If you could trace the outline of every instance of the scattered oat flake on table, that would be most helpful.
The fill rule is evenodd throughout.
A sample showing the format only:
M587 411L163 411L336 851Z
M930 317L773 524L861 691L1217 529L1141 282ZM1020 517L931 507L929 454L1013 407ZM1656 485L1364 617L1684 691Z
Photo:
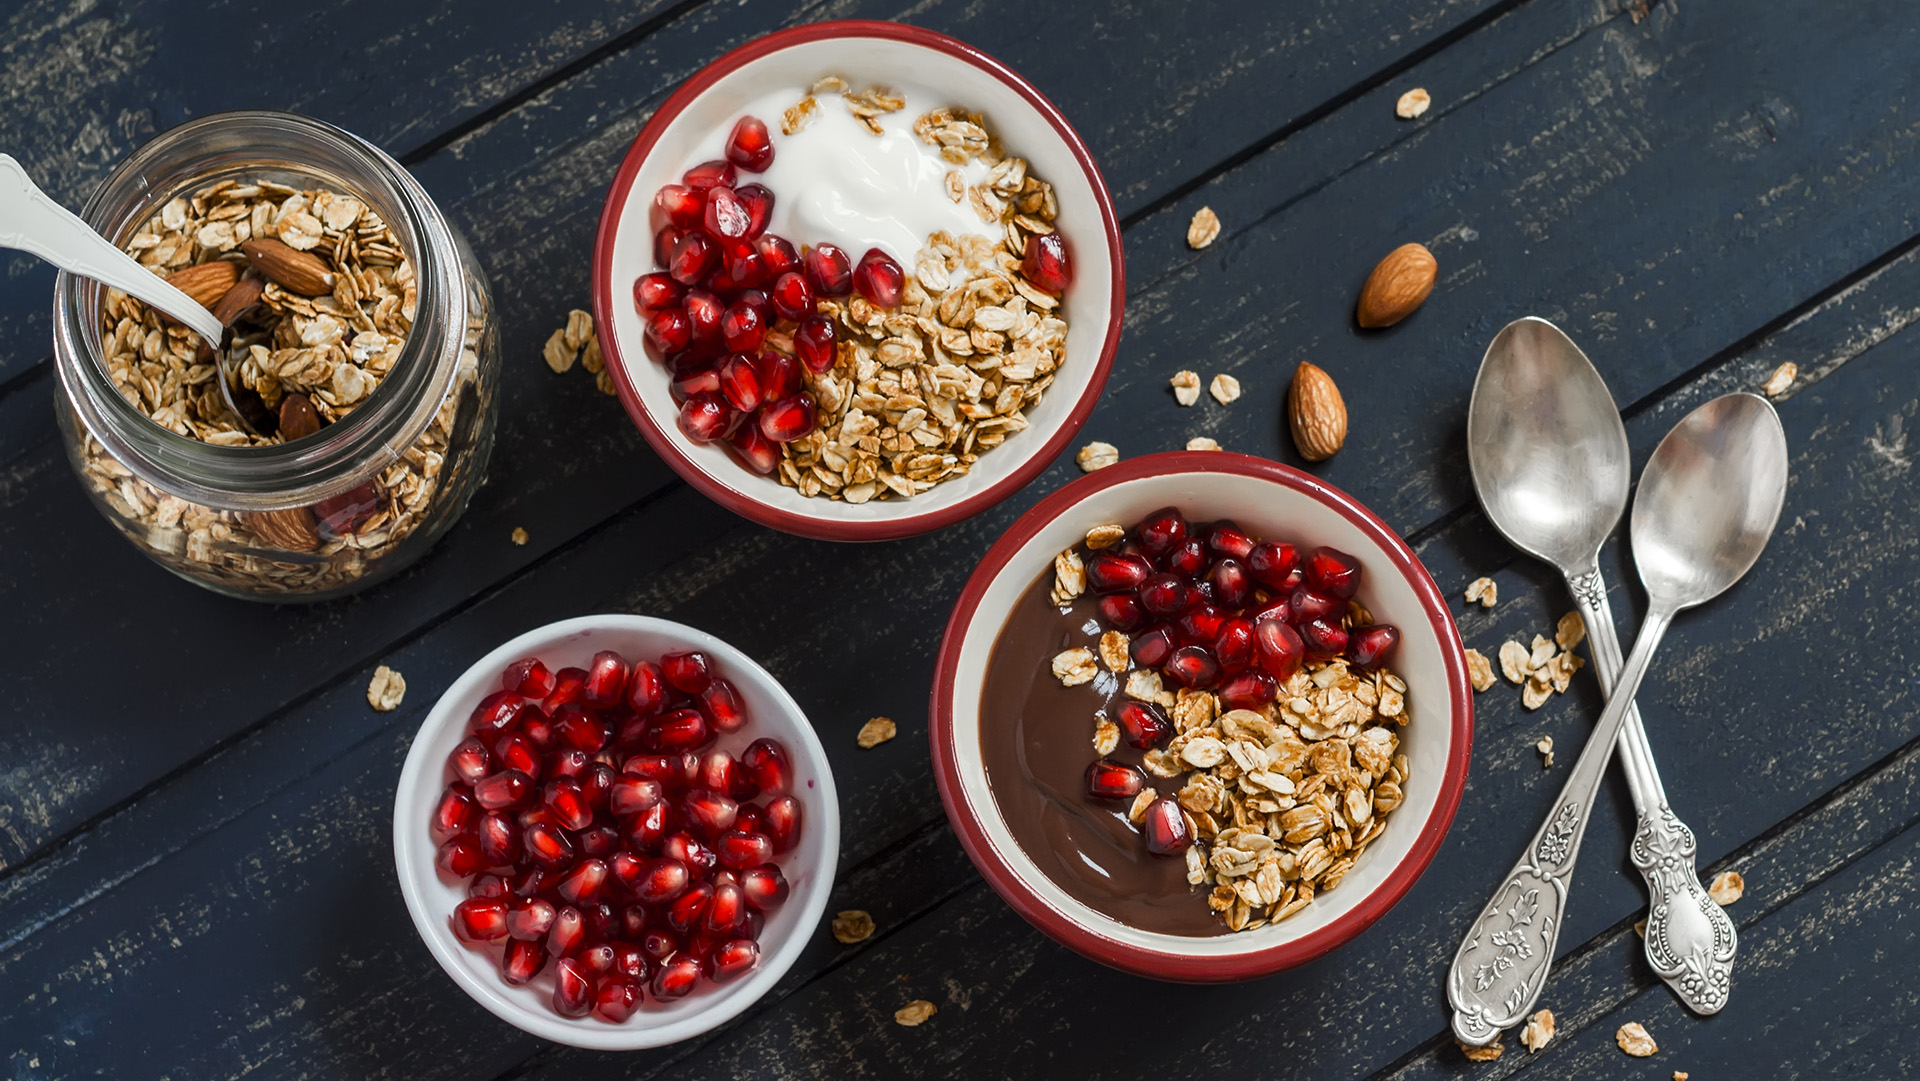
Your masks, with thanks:
M1201 388L1200 378L1196 372L1189 370L1182 370L1171 376L1170 383L1176 401L1183 406L1191 406L1197 402Z
M1543 757L1543 768L1549 769L1554 765L1553 742L1551 736L1543 737L1536 743L1535 748Z
M1209 206L1204 206L1195 212L1190 222L1186 238L1189 247L1196 250L1203 249L1212 244L1221 232L1221 224L1216 214Z
M572 309L568 314L568 319L564 331L564 338L567 348L576 350L584 346L594 330L590 313L580 309Z
M1520 1035L1520 1040L1530 1053L1537 1053L1549 1043L1555 1033L1555 1019L1550 1009L1543 1009L1531 1015Z
M1689 1072L1676 1070L1672 1075L1672 1081L1689 1081Z
M1191 439L1187 442L1185 450L1193 451L1217 451L1222 449L1217 441L1209 437L1200 436Z
M509 536L512 543L518 546L523 546L527 544L530 539L529 533L522 527L516 527Z
M1459 1041L1456 1037L1456 1043L1463 1054L1469 1061L1480 1062L1489 1062L1494 1061L1501 1057L1504 1049L1503 1044L1497 1040L1493 1044L1486 1046L1475 1046Z
M1415 88L1406 92L1396 101L1395 114L1402 119L1414 119L1425 113L1431 104L1431 97L1424 88Z
M1627 1022L1616 1031L1616 1041L1624 1053L1634 1057L1647 1057L1657 1053L1658 1047L1654 1040L1644 1027L1637 1022Z
M1737 872L1730 871L1721 873L1712 880L1708 890L1710 898L1716 903L1724 907L1740 900L1744 891L1744 877Z
M375 669L367 689L367 701L377 711L386 712L397 708L402 702L406 689L404 677L398 672L382 664Z
M1097 673L1097 669L1094 654L1084 647L1076 647L1057 654L1052 660L1051 671L1064 687L1077 686L1091 681Z
M869 913L863 910L844 910L837 913L831 923L831 930L834 938L842 944L855 944L868 938L875 932L875 924Z
M1222 405L1230 404L1241 396L1241 386L1237 378L1223 373L1216 375L1210 383L1209 390L1212 396Z
M1469 583L1465 593L1465 599L1468 604L1479 603L1485 608L1491 608L1497 604L1497 584L1491 578L1482 576Z
M1464 653L1471 682L1476 692L1482 692L1493 686L1497 682L1489 659L1475 649L1467 648Z
M1498 654L1503 675L1513 684L1524 684L1530 669L1529 660L1529 650L1516 641L1509 640L1502 643Z
M875 717L868 720L857 735L857 744L864 749L871 749L879 744L893 739L897 733L897 727L894 721L886 717Z
M590 332L587 336L580 357L580 363L586 371L598 374L602 372L605 368L604 356L596 335Z
M1797 363L1788 361L1776 368L1762 388L1764 393L1770 397L1778 397L1791 388L1798 374Z
M926 1000L915 1000L895 1012L894 1019L900 1026L915 1027L923 1023L937 1012L937 1005Z
M1095 441L1083 446L1076 455L1076 463L1083 472L1092 472L1117 463L1120 457L1117 448L1108 443Z
M1570 652L1586 637L1586 630L1582 616L1577 612L1569 612L1561 617L1557 624L1554 639L1561 650Z
M609 371L603 369L595 374L595 384L597 389L606 396L617 396L618 391Z
M564 373L572 368L576 359L576 349L568 346L566 340L566 332L564 328L553 332L545 344L543 351L544 358L551 370L557 373Z

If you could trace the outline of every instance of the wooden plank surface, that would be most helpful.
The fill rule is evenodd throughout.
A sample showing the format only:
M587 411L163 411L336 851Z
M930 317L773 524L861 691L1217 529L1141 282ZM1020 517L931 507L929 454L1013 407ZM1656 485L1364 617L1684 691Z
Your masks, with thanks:
M1558 787L1530 749L1541 733L1573 749L1600 706L1592 684L1529 715L1506 686L1482 695L1470 792L1440 860L1389 918L1330 959L1237 989L1176 989L1119 976L1048 944L982 886L944 826L927 767L921 707L940 622L971 565L1020 510L1070 475L1064 462L1002 507L933 537L849 550L747 527L672 480L609 401L536 365L537 343L585 293L585 256L604 178L655 102L704 60L783 21L896 10L749 3L608 9L520 4L495 31L456 33L417 83L374 66L411 44L328 22L322 31L375 74L323 101L371 115L394 79L420 104L392 137L429 150L414 164L490 264L508 327L507 409L491 482L457 530L417 570L348 602L296 610L236 605L171 580L111 536L58 459L41 329L0 305L0 580L0 653L21 658L0 751L0 988L0 1059L17 1078L88 1076L136 1061L170 1077L583 1076L1110 1076L1248 1069L1282 1076L1457 1075L1467 1068L1444 1035L1439 976L1460 930ZM1684 1018L1636 958L1631 922L1645 901L1623 858L1624 792L1604 792L1554 988L1564 1042L1536 1060L1510 1049L1499 1076L1538 1062L1557 1076L1627 1076L1610 1032L1636 1016L1670 1049L1637 1071L1730 1067L1739 1046L1793 1023L1808 1033L1780 1045L1814 1075L1856 1051L1875 1075L1898 1075L1912 1043L1846 1021L1864 994L1805 959L1850 948L1910 967L1915 950L1902 924L1840 911L1899 912L1911 894L1915 534L1912 462L1920 256L1913 255L1913 14L1901 4L1657 5L1640 21L1611 4L1328 5L1251 25L1227 4L1175 25L1160 11L930 4L908 17L970 39L1027 73L1082 126L1129 216L1130 315L1118 365L1088 432L1138 454L1210 433L1230 447L1291 460L1275 414L1287 370L1303 356L1333 370L1356 410L1349 448L1321 470L1405 529L1446 590L1491 572L1506 603L1456 616L1482 651L1545 627L1568 604L1549 571L1515 556L1474 511L1457 448L1467 385L1491 330L1522 311L1556 317L1593 353L1626 411L1637 461L1687 408L1795 359L1804 382L1782 406L1796 467L1782 532L1749 583L1677 627L1642 701L1676 806L1701 837L1702 854L1751 876L1734 1006L1705 1026ZM643 1056L600 1056L546 1046L493 1021L453 988L417 943L392 883L387 817L405 742L442 687L496 642L552 618L613 608L693 621L755 654L796 693L827 740L849 820L836 906L871 909L883 931L858 948L819 938L773 996L720 1034ZM54 126L81 101L159 101L186 114L217 107L225 87L161 86L179 58L159 45L84 85L0 42L13 114ZM1446 272L1429 308L1385 335L1351 330L1350 297L1376 253L1407 237L1430 238ZM129 25L169 43L179 21L162 11L26 6L8 26L83 59L94 46L74 28ZM1182 365L1238 373L1249 392L1234 408L1173 406L1164 379ZM367 712L361 692L376 661L406 671L413 692L394 715ZM1187 215L1207 203L1228 228L1203 254L1181 245ZM1416 125L1392 120L1391 100L1411 84L1433 88L1436 108ZM869 753L850 734L875 712L901 720L901 739ZM912 996L943 1004L927 1027L897 1029L891 1011ZM1617 612L1638 610L1621 553L1608 551ZM1116 83L1084 76L1124 55L1146 74ZM1821 990L1800 998L1766 994L1775 978ZM1089 60L1062 60L1059 39L1089 41ZM3 304L46 292L16 274ZM1125 1023L1141 1008L1172 1036ZM515 524L535 533L525 550L504 543ZM93 176L129 144L104 142Z

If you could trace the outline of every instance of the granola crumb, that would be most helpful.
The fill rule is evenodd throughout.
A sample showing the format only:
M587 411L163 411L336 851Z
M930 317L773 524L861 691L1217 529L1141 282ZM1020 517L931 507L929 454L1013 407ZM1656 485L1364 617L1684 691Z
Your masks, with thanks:
M1195 212L1190 222L1186 237L1187 244L1194 250L1204 249L1213 243L1221 231L1221 224L1216 213L1208 206L1204 206Z
M1713 879L1708 889L1709 896L1715 903L1724 907L1740 900L1743 895L1745 885L1743 876L1739 872L1729 871L1720 874Z
M1188 441L1185 449L1192 451L1217 451L1222 449L1217 441L1209 437L1193 437Z
M1498 1040L1489 1046L1476 1046L1460 1041L1456 1038L1455 1042L1464 1056L1470 1061L1477 1062L1491 1062L1500 1058L1504 1050L1503 1043Z
M1672 1081L1689 1081L1689 1072L1676 1070L1672 1074Z
M1051 662L1052 673L1064 687L1077 686L1091 681L1097 673L1095 658L1091 651L1083 647L1076 647L1057 654Z
M894 1017L897 1024L906 1027L915 1027L923 1023L937 1012L937 1006L928 1000L915 1000L895 1012Z
M1090 473L1117 463L1120 458L1117 448L1108 443L1096 441L1083 446L1076 455L1076 463L1083 472Z
M1192 406L1197 402L1201 388L1200 378L1196 372L1189 370L1182 370L1175 373L1169 381L1176 401L1183 406Z
M1553 741L1550 736L1543 737L1536 743L1535 748L1541 755L1543 759L1543 769L1551 769L1554 763L1554 756Z
M367 689L367 701L372 708L381 712L391 711L400 705L406 691L406 684L403 675L383 664L375 669Z
M1520 1040L1530 1053L1537 1053L1547 1045L1555 1034L1555 1019L1551 1010L1543 1009L1531 1015L1520 1035Z
M1116 673L1124 672L1131 667L1130 644L1129 636L1119 631L1110 630L1103 633L1098 643L1099 654L1102 661L1110 670Z
M530 541L530 534L522 527L516 527L510 535L511 542L517 546L524 546Z
M1637 1022L1627 1022L1616 1031L1616 1041L1623 1052L1634 1057L1648 1057L1658 1052L1657 1044L1644 1027Z
M1121 542L1127 533L1123 527L1111 524L1094 527L1088 531L1085 540L1088 550L1103 550Z
M842 944L853 944L866 940L875 932L875 924L870 914L863 910L844 910L837 913L831 923L831 931L834 938Z
M1472 684L1476 692L1482 692L1493 686L1496 681L1489 659L1477 650L1468 647L1465 652L1468 671Z
M1491 578L1482 576L1470 583L1464 593L1467 604L1479 603L1485 608L1493 608L1497 603L1497 584Z
M1798 375L1798 368L1795 362L1787 361L1776 368L1763 386L1763 391L1768 397L1777 398L1791 388Z
M1236 377L1222 373L1215 376L1210 383L1209 392L1222 405L1230 404L1241 396L1241 386Z
M1097 720L1094 737L1092 742L1095 753L1103 757L1111 754L1118 748L1120 735L1119 728L1115 722L1103 717Z
M897 733L897 727L894 721L889 718L883 716L870 718L858 733L856 740L861 749L870 749L895 737Z
M1431 103L1430 93L1422 88L1414 88L1406 92L1397 100L1395 108L1396 116L1402 119L1413 119L1425 114Z

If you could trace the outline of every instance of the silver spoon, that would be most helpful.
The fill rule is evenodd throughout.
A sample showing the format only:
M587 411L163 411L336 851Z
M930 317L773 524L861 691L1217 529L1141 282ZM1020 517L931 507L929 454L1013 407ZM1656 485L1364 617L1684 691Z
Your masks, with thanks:
M0 246L29 252L69 272L117 288L168 315L206 340L216 358L223 357L224 326L212 312L127 254L41 190L15 158L0 153ZM226 366L221 363L219 385L228 408L243 425L257 432L256 420L237 404Z
M1597 556L1627 505L1630 465L1628 442L1617 408L1597 369L1568 337L1548 321L1528 317L1507 325L1490 344L1475 384L1469 412L1468 445L1475 487L1489 519L1515 546L1555 566L1563 575L1586 625L1602 690L1611 692L1621 665L1621 653ZM1616 749L1639 817L1631 855L1645 878L1650 900L1644 943L1650 965L1692 1011L1710 1015L1724 1007L1735 948L1735 926L1700 883L1695 867L1695 837L1671 810L1636 708L1630 710ZM1537 974L1520 964L1502 974L1502 985L1535 984L1552 961L1551 954L1527 959L1544 971ZM1557 924L1565 889L1542 899ZM1486 1018L1496 1029L1520 1022L1520 1015ZM1702 958L1707 978L1697 979L1692 966ZM1571 860L1564 870L1563 885L1570 886Z
M1537 1000L1561 930L1567 876L1573 866L1605 768L1656 649L1676 613L1723 593L1751 567L1770 537L1783 503L1788 469L1785 435L1770 404L1756 396L1739 392L1710 401L1684 418L1656 449L1643 474L1630 523L1634 558L1649 598L1649 611L1601 718L1572 769L1552 811L1463 941L1449 974L1448 991L1456 1036L1473 1045L1491 1044L1502 1026L1523 1017ZM1704 956L1688 959L1701 983L1711 978Z

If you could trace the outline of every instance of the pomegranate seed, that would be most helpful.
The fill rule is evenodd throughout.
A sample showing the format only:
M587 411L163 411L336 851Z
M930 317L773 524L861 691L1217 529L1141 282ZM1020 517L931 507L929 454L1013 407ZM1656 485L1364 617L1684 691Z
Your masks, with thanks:
M1139 769L1125 763L1103 758L1090 763L1086 775L1088 793L1091 797L1103 799L1132 799L1145 787L1145 776Z
M675 400L683 400L703 394L719 397L720 390L717 366L710 358L695 358L687 354L678 354L671 363L674 374L671 390Z
M526 774L516 770L504 770L484 778L474 785L474 798L480 806L489 810L520 807L532 797L532 781Z
M769 327L776 321L776 312L768 295L758 287L741 289L732 299L737 302L747 306L758 313L763 323Z
M1308 553L1303 563L1308 580L1317 591L1342 600L1352 599L1360 586L1361 569L1357 560L1352 556L1333 548L1322 546Z
M596 979L613 971L616 961L614 949L611 945L604 943L587 947L576 956L590 976ZM590 928L594 921L590 915L588 921Z
M1219 677L1220 666L1209 650L1201 646L1189 645L1175 651L1162 668L1163 674L1181 686L1194 689L1209 686Z
M670 926L683 933L693 929L699 924L712 900L715 889L710 883L698 882L691 885L667 907L667 919Z
M543 699L554 690L555 678L551 670L537 658L526 658L509 665L504 671L502 677L502 688L530 699Z
M1332 618L1345 611L1346 604L1340 599L1305 588L1294 590L1289 600L1294 622L1301 622L1311 620Z
M717 982L728 981L746 973L758 966L759 948L756 942L742 938L726 941L716 949L711 958L712 978Z
M692 342L692 325L685 312L678 309L669 308L652 313L647 320L644 339L657 351L663 355L675 353L685 349Z
M1306 655L1306 646L1300 634L1289 624L1277 619L1260 619L1254 624L1256 657L1261 667L1276 680L1284 681L1298 671Z
M672 308L680 303L685 291L685 287L664 272L651 272L636 278L634 285L634 297L636 308L643 315Z
M754 472L763 475L770 475L778 464L780 457L778 446L765 437L757 423L744 423L739 426L729 440L729 445L741 462Z
M802 824L802 808L795 796L787 795L770 800L764 810L764 831L773 841L776 853L788 851L799 842Z
M715 935L723 935L732 931L744 921L747 911L745 896L736 883L723 883L713 887L713 893L703 920L704 929Z
M757 739L742 752L740 763L761 793L770 796L784 795L792 788L793 768L783 745L771 738Z
M644 876L649 863L629 851L615 850L607 858L608 874L611 880L625 890L627 896L631 897L634 890ZM632 933L625 937L637 937L638 928L634 928Z
M731 186L717 185L706 191L702 225L708 235L716 239L738 239L747 237L751 221L750 211Z
M629 665L618 652L607 650L597 652L589 665L584 697L592 705L604 707L616 705L621 701L625 694Z
M648 730L649 739L656 748L667 752L694 750L704 746L712 741L714 734L704 717L697 709L683 708L659 717Z
M546 823L536 823L526 827L522 834L523 848L527 858L538 868L556 871L572 864L574 856L574 846L565 834L556 826Z
M593 983L582 962L568 956L555 965L555 985L552 1000L553 1009L564 1017L582 1017L589 1013L593 1005Z
M815 403L811 394L804 391L766 406L759 415L760 432L770 441L777 444L792 442L812 432L816 422Z
M660 782L630 775L622 775L613 782L609 794L609 809L614 815L624 816L644 811L659 803L665 796Z
M764 814L758 805L750 803L742 803L736 818L734 828L746 832L765 833L764 824ZM753 798L751 796L733 795L736 801ZM747 787L754 787L749 779L743 782Z
M759 375L755 368L753 357L744 353L733 353L719 367L719 379L722 393L730 406L743 412L751 413L761 405L763 400Z
M823 316L811 315L801 320L799 326L794 335L794 348L799 359L812 373L823 374L832 369L837 361L836 334L832 321Z
M1319 660L1331 659L1343 653L1346 649L1349 638L1348 632L1338 624L1324 619L1313 619L1298 628L1309 658Z
M508 729L515 724L525 704L524 699L508 691L497 691L484 698L470 716L468 727L473 733L486 736Z
M1166 714L1158 705L1129 699L1121 703L1115 711L1115 720L1128 744L1136 749L1145 750L1153 748L1165 742L1172 734L1173 728Z
M577 845L582 854L592 857L605 859L620 851L622 843L619 831L610 826L601 826L581 830L577 836Z
M740 168L755 172L764 171L773 161L774 149L767 127L764 122L753 116L743 116L734 126L728 138L725 153L727 160Z
M725 750L715 750L707 753L702 759L700 776L697 782L703 787L723 794L730 793L736 786L736 777L743 774L733 756Z
M898 306L905 281L904 272L896 261L881 249L871 247L852 270L851 282L854 290L880 309L890 309Z
M369 482L342 494L319 501L312 506L318 530L323 539L332 539L352 533L385 505L380 491Z
M579 778L582 794L590 808L597 811L607 809L608 795L612 784L618 775L610 763L596 759Z
M710 658L702 651L690 650L669 653L661 658L660 664L666 680L670 685L686 694L697 694L706 689L713 677L713 665Z
M698 962L690 958L677 958L662 965L653 978L651 990L656 999L671 1000L683 997L693 990L700 976L701 970Z
M517 733L506 733L497 741L493 758L499 769L512 769L527 774L530 779L537 778L540 772L541 760L537 750L527 739Z
M683 789L690 784L690 779L682 775L679 755L642 754L629 757L622 765L622 773L657 782L668 792ZM698 766L696 759L695 771L697 775Z
M1232 557L1223 557L1217 561L1208 573L1207 581L1212 585L1216 603L1229 608L1239 608L1249 600L1252 594L1253 580L1242 563Z
M546 772L549 778L568 777L578 778L584 773L591 761L586 752L567 746L548 755L546 761Z
M1246 558L1248 569L1256 581L1270 589L1281 589L1290 573L1295 569L1298 559L1296 551L1291 544L1275 542L1264 542L1255 546Z
M815 312L815 299L812 287L801 273L789 271L774 281L769 295L775 309L781 317L798 322Z
M682 303L682 308L690 325L690 342L699 345L717 345L720 340L720 323L726 305L712 293L702 289L693 289L688 291Z
M1170 628L1161 625L1132 638L1129 649L1134 663L1140 668L1157 668L1164 664L1179 644Z
M437 838L444 839L460 833L474 823L478 810L468 790L457 782L445 791L434 813L433 830Z
M1297 567L1286 576L1281 589L1289 594L1307 584L1305 573L1302 568Z
M553 925L556 913L555 907L546 900L537 897L521 899L508 908L506 915L506 931L513 939L534 942L545 937Z
M763 393L763 400L776 400L793 395L801 389L803 379L800 367L793 357L773 351L762 351L753 361Z
M1136 536L1141 549L1148 555L1156 559L1163 557L1188 539L1190 528L1184 516L1174 507L1166 507L1150 513L1136 527Z
M639 985L630 979L604 979L597 987L591 1012L599 1019L614 1024L624 1023L639 1009L643 997Z
M1172 615L1185 609L1191 601L1191 591L1181 576L1168 572L1154 575L1146 580L1139 589L1138 595L1142 608L1150 614L1160 616Z
M845 252L834 245L823 243L808 249L803 258L805 273L817 296L828 297L839 297L847 295L851 291L853 269L851 260Z
M592 824L592 811L581 791L580 787L574 780L562 778L551 781L547 784L544 791L543 804L565 829L577 831L585 829Z
M1123 555L1102 553L1087 561L1085 565L1087 583L1096 593L1134 592L1154 573L1152 566L1144 557L1129 554Z
M639 879L632 886L633 896L642 904L657 905L669 902L678 897L687 889L691 881L691 874L687 865L679 860L669 857L660 857L646 864Z
M686 794L681 803L682 814L695 831L710 836L716 836L733 825L738 813L738 804L730 798L719 793L704 789L696 789Z
M662 802L640 813L629 823L628 834L629 845L639 852L655 851L679 826L678 819L670 804Z
M1265 620L1273 620L1289 624L1294 621L1289 598L1283 596L1270 601L1254 611L1250 617L1256 623Z
M718 862L713 852L690 834L682 832L668 837L661 845L663 855L677 860L686 865L694 877L708 876Z
M768 272L764 260L753 246L742 243L738 248L727 252L725 264L726 278L742 291L758 291L758 287L768 280Z
M774 854L771 839L762 833L754 832L744 832L736 829L722 833L715 843L715 851L721 865L734 870L743 870L768 862Z
M681 950L681 944L678 938L667 929L655 928L645 933L639 941L639 948L644 956L656 964L663 963Z
M618 919L611 905L603 903L583 907L581 912L586 934L586 940L589 946L604 942L615 934L618 924Z
M516 940L508 942L504 951L501 964L502 979L511 986L519 986L528 982L543 969L549 957L538 942Z
M1129 594L1110 594L1099 598L1097 604L1100 617L1107 626L1117 630L1129 632L1138 628L1146 622L1147 616L1137 597Z
M1213 653L1223 672L1236 673L1253 663L1255 652L1255 640L1254 625L1245 619L1231 619L1223 623L1213 641Z
M1202 603L1182 613L1178 621L1179 632L1185 644L1211 646L1227 621L1227 616L1210 604Z
M584 694L584 686L587 673L583 669L575 667L566 667L556 672L554 689L541 704L544 710L550 714L561 706L579 700Z
M1258 710L1274 700L1277 694L1277 684L1273 677L1261 669L1247 669L1229 677L1220 684L1217 693L1223 708L1230 710L1241 709Z
M518 726L521 736L535 752L544 752L552 748L555 738L550 719L546 713L537 705L530 703L523 708ZM537 776L537 770L532 772Z
M1386 624L1378 624L1352 629L1347 654L1355 663L1364 667L1373 667L1393 650L1400 638L1396 627Z
M535 867L527 867L507 881L509 892L515 896L525 898L537 895L546 883L547 873Z
M499 811L489 811L481 819L477 830L481 854L491 866L507 866L517 862L521 854L520 828L513 818Z
M1049 293L1060 294L1072 283L1072 270L1069 256L1063 237L1056 233L1029 235L1021 265L1021 274L1034 286Z
M1141 826L1149 852L1155 855L1173 855L1181 853L1192 844L1192 836L1183 812L1174 799L1163 797L1152 802L1147 808Z
M655 204L671 225L684 229L697 227L701 224L704 208L704 199L701 194L683 184L669 184L661 187L656 193Z
M775 278L784 273L801 269L802 261L797 251L789 241L777 235L764 233L754 241L755 248L761 256L768 274Z
M561 897L577 905L590 905L597 901L607 876L607 866L604 861L589 858L581 860L558 880L556 888Z
M637 946L628 941L616 947L616 970L631 977L644 979L650 970L646 957ZM643 905L629 905L621 911L619 919L620 933L624 939L636 940L644 933L648 918L648 911Z
M701 928L697 928L688 935L683 955L704 968L712 953L720 943L720 939Z
M779 867L770 862L761 866L746 870L739 877L740 886L749 906L757 911L765 911L783 902L789 895L790 887Z
M1174 573L1188 577L1198 576L1207 564L1207 557L1204 544L1198 538L1188 538L1172 550L1165 558L1165 564L1168 570Z
M457 745L449 757L448 765L458 779L470 784L493 772L490 756L484 744L475 738L467 738Z
M775 203L774 192L757 182L738 187L735 193L750 218L746 238L757 238L765 232ZM766 273L764 261L755 251L754 260L759 266L756 280L765 280Z
M683 234L683 229L669 225L655 233L653 254L655 265L661 267L670 266L675 251Z
M491 942L507 936L507 903L499 899L470 897L456 905L453 912L452 928L457 937L469 943Z
M436 853L436 867L459 878L469 877L487 869L489 865L480 851L476 840L464 835L455 837L442 844Z
M612 735L609 726L595 715L579 705L571 704L561 708L553 721L554 735L563 746L591 755L605 746Z
M708 443L723 438L737 422L740 415L726 402L712 393L695 393L687 398L680 409L679 424L682 431L689 439L699 443Z
M686 286L696 285L710 272L719 260L719 252L713 241L702 232L690 231L680 236L666 264L667 271L674 280Z
M553 957L569 957L586 944L586 928L584 916L579 910L571 906L558 907L546 941L547 951Z
M1252 538L1235 524L1228 521L1221 521L1213 524L1206 534L1205 541L1208 550L1212 555L1229 557L1244 562L1249 558L1254 545Z
M644 660L634 664L629 680L627 703L630 708L639 714L650 714L659 710L667 699L667 689L662 672L653 662Z
M683 184L697 192L703 193L716 186L734 187L737 181L737 173L733 164L720 160L714 160L701 163L687 170L683 175Z

